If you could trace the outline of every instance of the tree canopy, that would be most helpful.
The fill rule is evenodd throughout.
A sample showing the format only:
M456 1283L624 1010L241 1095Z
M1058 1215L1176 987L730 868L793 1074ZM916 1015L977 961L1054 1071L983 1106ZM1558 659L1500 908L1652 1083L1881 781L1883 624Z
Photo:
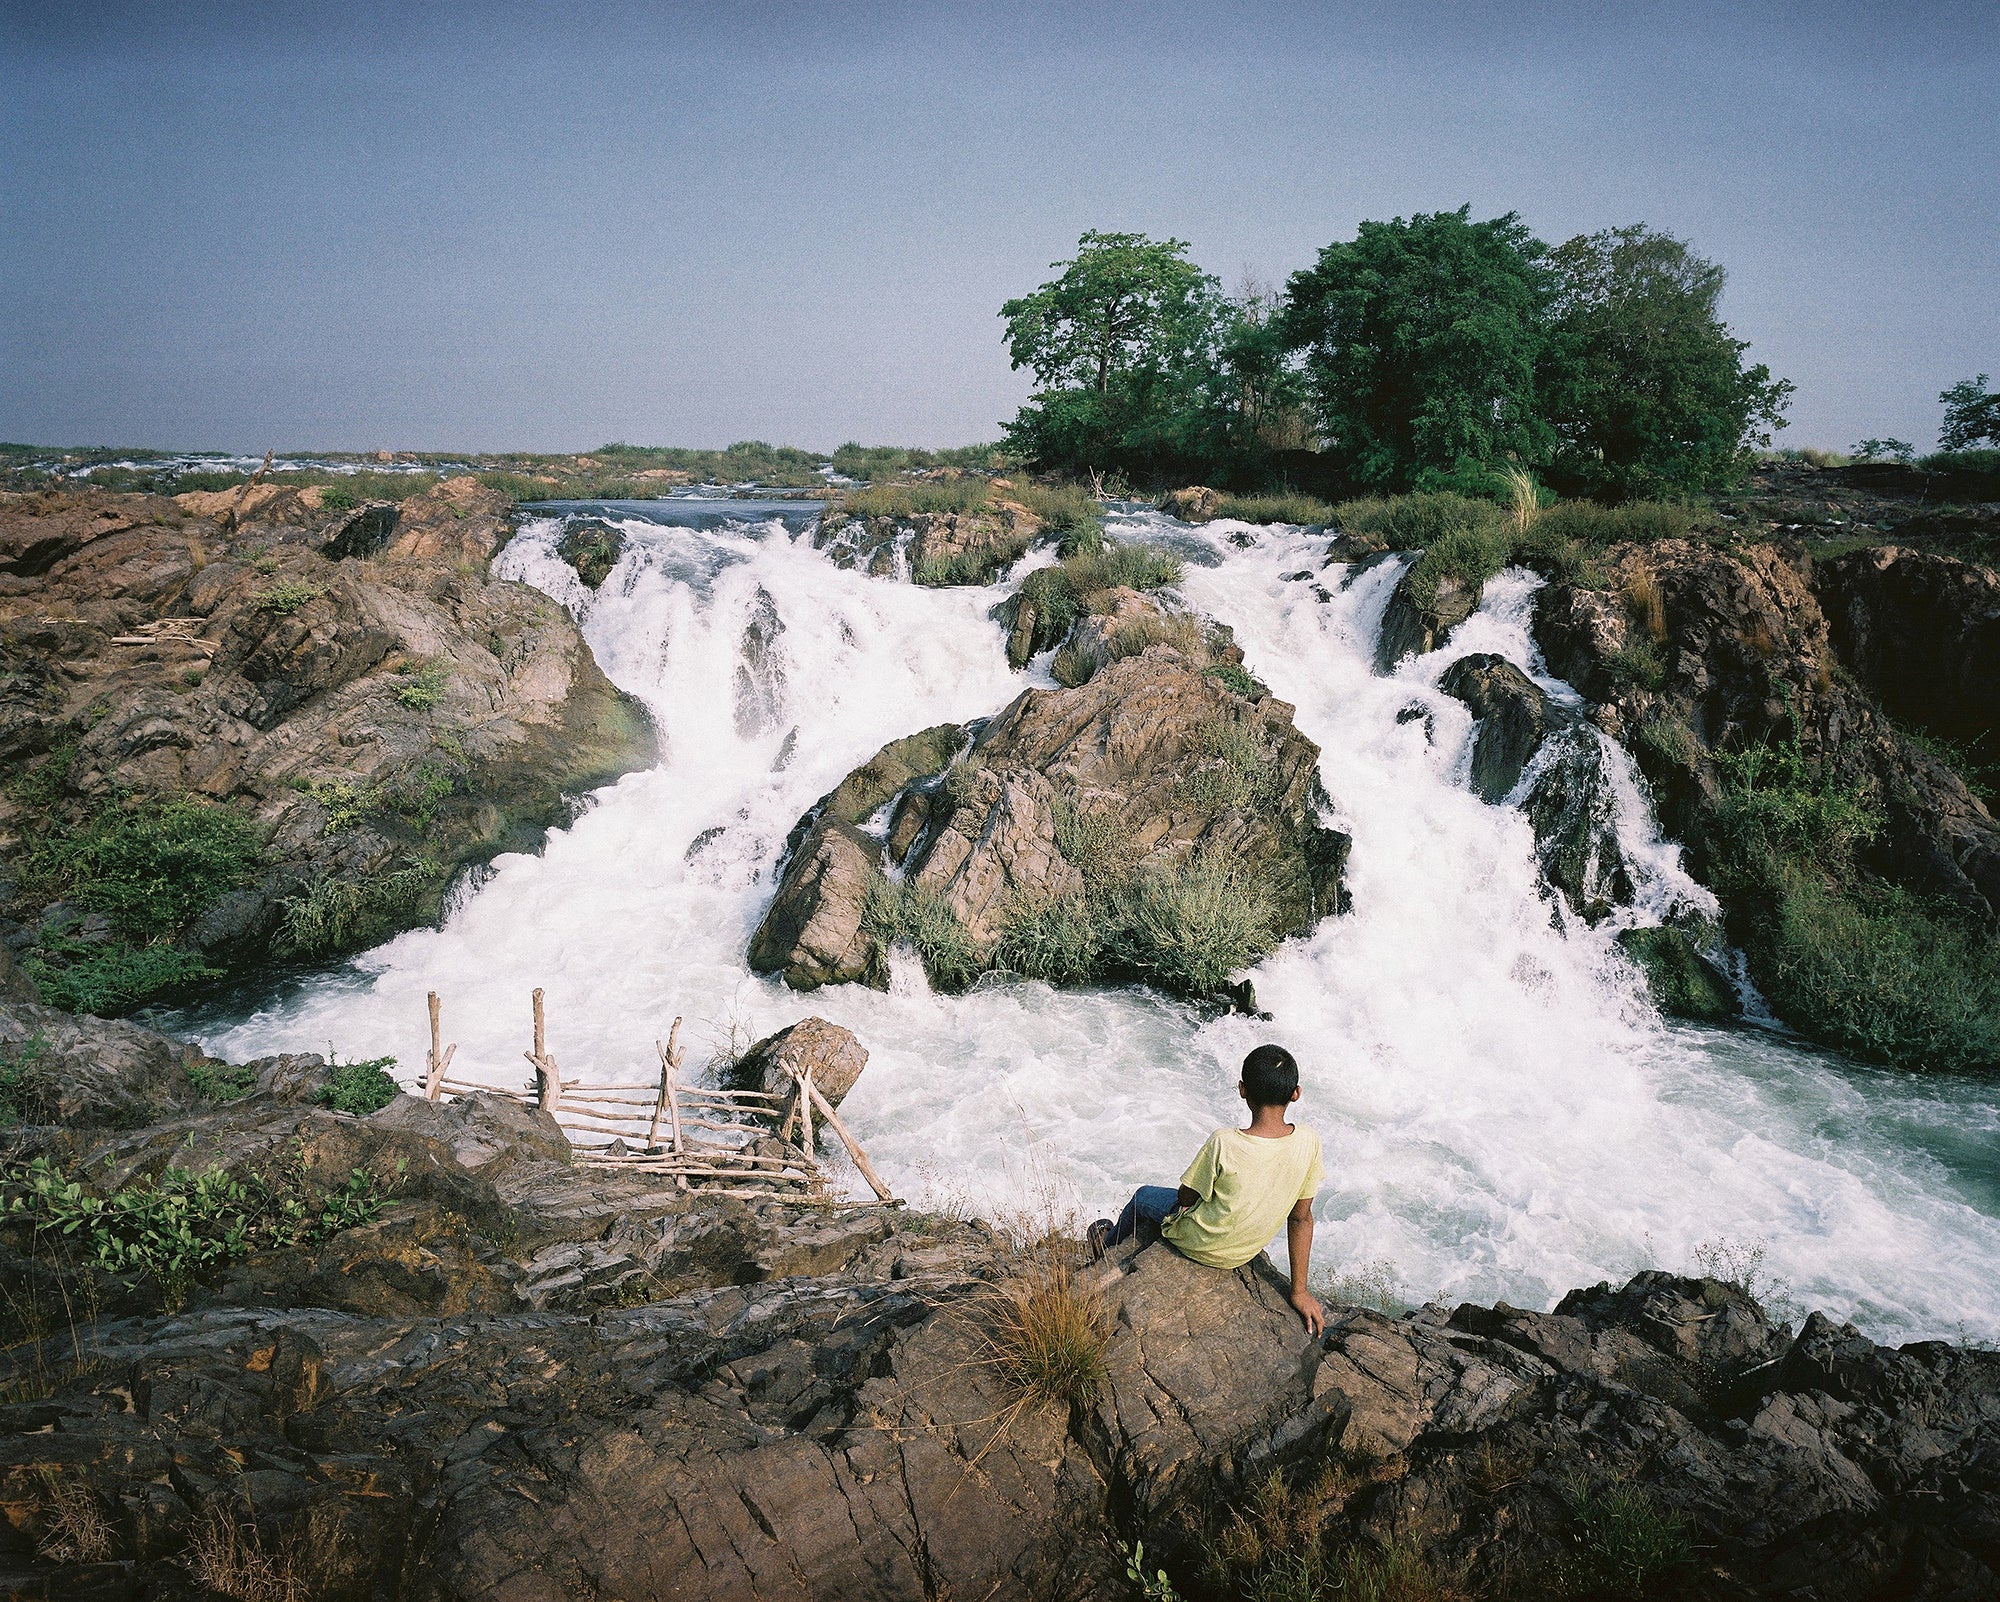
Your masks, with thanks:
M1361 224L1355 240L1325 246L1315 266L1290 278L1284 320L1287 343L1300 352L1322 446L1359 488L1393 489L1449 483L1464 468L1510 455L1532 460L1540 455L1549 435L1534 407L1534 379L1550 285L1542 260L1547 248L1512 214L1475 224L1462 209Z
M1964 450L1985 443L2000 447L2000 392L1987 392L1987 374L1981 373L1974 378L1960 381L1941 393L1939 398L1945 407L1945 416L1940 432L1940 448L1946 451Z
M1681 240L1638 224L1572 238L1547 256L1553 287L1541 367L1539 405L1555 436L1546 464L1565 487L1594 494L1630 497L1721 486L1737 476L1751 447L1768 444L1793 387L1761 365L1743 366L1747 343L1733 338L1716 310L1726 275L1721 267L1698 256Z

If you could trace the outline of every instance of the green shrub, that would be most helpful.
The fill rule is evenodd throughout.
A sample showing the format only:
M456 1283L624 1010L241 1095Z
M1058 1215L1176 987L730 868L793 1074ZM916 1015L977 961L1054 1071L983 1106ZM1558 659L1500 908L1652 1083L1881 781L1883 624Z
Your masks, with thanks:
M438 863L414 858L403 868L392 873L357 877L326 876L317 880L301 894L284 898L276 946L280 954L291 957L317 958L373 944L417 920L445 877Z
M1583 499L1563 501L1542 510L1534 522L1545 538L1567 540L1586 547L1600 547L1620 541L1648 542L1688 537L1695 525L1695 514L1689 506L1671 502L1645 501L1609 506Z
M1268 688L1241 666L1233 663L1219 663L1203 668L1204 675L1215 679L1233 693L1246 699L1257 700L1269 694Z
M361 504L360 499L347 489L338 487L323 488L319 498L320 511L337 513L351 510Z
M309 581L285 580L253 596L251 603L254 607L281 615L290 615L326 593L326 587Z
M1104 664L1104 656L1095 648L1072 643L1066 643L1058 649L1050 667L1051 675L1059 685L1069 688L1076 688L1088 682Z
M50 834L30 850L33 875L80 905L108 916L118 929L140 943L175 933L225 895L246 883L261 861L261 849L255 825L232 809L188 796L140 799L124 807L108 806L77 830Z
M1221 498L1215 517L1255 524L1329 525L1335 522L1338 514L1334 505L1309 495L1288 492L1253 496L1228 495Z
M1512 532L1497 523L1453 528L1426 546L1404 582L1411 600L1421 608L1433 607L1446 580L1455 580L1462 588L1476 593L1485 582L1510 564L1513 548Z
M1640 634L1632 634L1617 650L1608 654L1606 664L1608 671L1617 679L1635 684L1649 691L1657 692L1665 687L1669 676L1668 664L1661 647L1652 640Z
M1104 945L1099 904L1087 895L1056 897L1025 897L1017 895L1008 909L996 957L999 965L1023 976L1059 984L1082 983L1094 975Z
M1181 561L1169 552L1145 543L1106 544L1101 550L1081 552L1060 564L1060 569L1076 594L1084 599L1121 586L1146 592L1178 584L1184 571Z
M362 787L345 778L299 778L292 780L292 787L320 805L325 814L322 834L332 835L354 826L369 812L381 805L381 798L373 787Z
M987 504L991 491L990 481L979 476L950 479L917 481L845 491L839 501L840 508L855 517L901 520L928 514L961 514L979 510Z
M0 1126L12 1125L21 1121L27 1100L28 1082L34 1076L39 1065L48 1055L50 1043L45 1033L38 1029L22 1040L0 1042Z
M1059 795L1052 806L1054 839L1061 856L1082 875L1088 886L1097 891L1120 882L1132 871L1135 859L1129 837L1120 821L1106 814L1084 811L1072 796Z
M1919 465L1928 470L2000 477L2000 448L1967 448L1954 451L1945 451L1927 455L1920 459Z
M163 941L141 946L120 940L91 944L59 940L45 941L41 950L29 957L24 967L37 985L46 1004L74 1012L114 1017L142 1004L180 994L199 983L221 977L223 970Z
M367 1116L386 1106L402 1092L389 1071L398 1063L393 1055L341 1064L336 1057L330 1060L332 1075L317 1093L316 1100L336 1111L357 1116Z
M1683 1515L1659 1508L1636 1486L1616 1485L1600 1489L1572 1489L1569 1495L1567 1536L1570 1544L1569 1558L1562 1566L1563 1589L1574 1594L1620 1598L1643 1597L1693 1562L1691 1527Z
M231 1064L205 1059L192 1064L188 1069L188 1076L198 1095L206 1101L223 1102L238 1099L255 1087L255 1075L247 1064Z
M1504 514L1496 503L1443 490L1390 497L1370 497L1344 502L1334 508L1336 522L1346 532L1376 535L1392 550L1427 549L1452 534L1498 528Z
M912 578L917 585L928 587L979 586L993 582L1026 551L1031 541L1024 536L984 546L974 550L937 555L922 554L915 563Z
M1074 485L1046 486L1023 482L1005 492L1040 520L1048 530L1062 536L1064 543L1062 554L1068 555L1102 542L1103 511L1098 502L1084 490Z
M1139 874L1116 894L1107 919L1106 950L1115 965L1172 993L1199 997L1216 991L1235 973L1271 947L1276 911L1266 888L1220 855L1203 853L1178 864L1161 864Z
M963 990L975 980L984 967L976 944L941 895L910 882L898 887L883 880L873 886L863 919L870 934L885 945L900 941L907 943L919 957L934 987L948 994Z
M440 661L420 664L406 663L400 671L406 681L396 687L395 696L400 705L413 710L428 711L437 705L449 680L449 665Z
M37 1229L81 1240L89 1261L107 1272L144 1274L156 1279L170 1308L178 1308L191 1284L209 1269L239 1260L253 1251L320 1243L345 1230L370 1221L387 1205L387 1195L373 1174L357 1166L342 1186L327 1191L312 1184L301 1164L274 1179L257 1171L235 1179L218 1167L199 1174L169 1166L156 1181L141 1180L102 1196L90 1193L43 1158L10 1168L8 1213Z

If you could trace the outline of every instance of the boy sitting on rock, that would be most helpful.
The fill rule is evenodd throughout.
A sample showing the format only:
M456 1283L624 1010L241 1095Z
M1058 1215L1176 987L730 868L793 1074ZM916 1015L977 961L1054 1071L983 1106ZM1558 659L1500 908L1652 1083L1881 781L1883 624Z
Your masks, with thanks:
M1235 1269L1257 1257L1285 1220L1291 1272L1290 1302L1315 1337L1323 1331L1323 1311L1306 1286L1314 1224L1311 1201L1324 1177L1319 1137L1308 1125L1287 1123L1286 1108L1300 1097L1298 1066L1289 1051L1268 1043L1251 1051L1244 1060L1238 1090L1251 1112L1244 1129L1219 1129L1208 1138L1174 1191L1162 1186L1140 1186L1115 1222L1101 1218L1089 1228L1089 1241L1096 1253L1137 1236L1144 1245L1162 1237L1187 1258L1218 1268Z

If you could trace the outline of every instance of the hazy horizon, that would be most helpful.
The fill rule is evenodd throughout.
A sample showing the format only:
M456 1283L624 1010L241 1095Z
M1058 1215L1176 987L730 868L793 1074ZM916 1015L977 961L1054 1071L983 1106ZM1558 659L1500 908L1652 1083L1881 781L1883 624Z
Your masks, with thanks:
M70 5L61 12L5 4L6 237L0 240L0 438L36 444L235 450L583 451L612 441L714 447L747 437L827 451L847 439L938 446L993 439L1030 387L1006 362L997 307L1040 281L1091 226L1177 236L1232 288L1247 269L1276 284L1365 219L1470 205L1481 218L1514 209L1545 240L1639 220L1682 236L1730 271L1723 311L1751 354L1799 386L1783 444L1847 447L1868 434L1934 443L1942 387L2000 366L2000 40L1990 5L1943 6L1889 26L1861 7L1491 6L1471 15L1386 7L743 6L391 7Z

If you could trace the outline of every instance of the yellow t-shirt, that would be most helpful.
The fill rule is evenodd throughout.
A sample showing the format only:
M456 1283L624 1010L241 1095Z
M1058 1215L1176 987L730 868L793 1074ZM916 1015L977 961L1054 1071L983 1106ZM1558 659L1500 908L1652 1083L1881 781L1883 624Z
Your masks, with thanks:
M1283 1138L1263 1138L1238 1129L1220 1129L1210 1136L1179 1182L1203 1198L1196 1204L1169 1217L1161 1232L1178 1250L1195 1261L1222 1268L1236 1268L1254 1259L1274 1237L1298 1201L1312 1198L1324 1178L1319 1136L1302 1122Z

